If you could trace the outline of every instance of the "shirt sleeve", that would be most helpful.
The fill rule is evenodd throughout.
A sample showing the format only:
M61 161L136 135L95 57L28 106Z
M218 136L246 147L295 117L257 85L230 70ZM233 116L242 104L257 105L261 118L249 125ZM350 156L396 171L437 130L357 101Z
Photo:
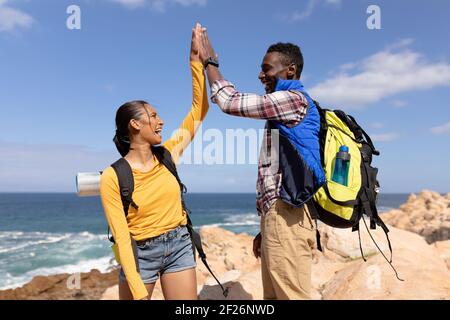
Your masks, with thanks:
M222 111L228 114L238 116L258 119L273 120L279 121L289 126L293 126L299 123L305 117L307 110L307 99L300 93L294 93L290 91L279 91L264 95L259 95L247 93L241 93L237 91L232 83L226 80L216 80L211 87L211 98L212 102L218 104Z
M164 143L164 147L171 152L174 162L177 163L182 154L194 137L197 130L208 112L209 106L206 89L205 75L204 74L203 65L199 62L194 61L190 64L192 76L192 102L190 111L185 117L179 128L175 131L171 137Z
M142 299L148 295L146 288L137 270L131 242L131 238L126 217L125 216L120 195L118 179L113 167L109 167L101 174L100 191L101 199L107 221L118 247L120 261L134 299Z

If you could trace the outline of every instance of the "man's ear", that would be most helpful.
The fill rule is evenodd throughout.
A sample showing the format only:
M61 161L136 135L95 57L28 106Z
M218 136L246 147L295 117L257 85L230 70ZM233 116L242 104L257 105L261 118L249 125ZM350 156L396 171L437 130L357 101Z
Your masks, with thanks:
M291 80L296 78L297 66L295 64L291 64L291 66L290 64L287 70L287 79L290 80Z

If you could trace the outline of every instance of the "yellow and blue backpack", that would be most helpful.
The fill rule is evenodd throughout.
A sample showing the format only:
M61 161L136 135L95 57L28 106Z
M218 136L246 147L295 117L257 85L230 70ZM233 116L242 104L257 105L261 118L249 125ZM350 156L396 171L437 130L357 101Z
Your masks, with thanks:
M301 81L297 80L285 80L279 79L275 91L288 90L297 94L302 94L308 103L306 115L298 125L291 127L277 121L269 121L269 128L279 130L279 149L278 153L279 169L282 175L280 190L280 198L295 207L307 205L310 209L313 218L333 227L340 228L350 228L354 231L358 231L361 255L365 259L361 244L361 239L359 226L362 221L376 246L387 261L392 266L392 249L388 235L389 230L378 214L377 201L380 186L377 179L378 169L372 166L372 158L381 154L375 148L370 137L362 128L353 117L340 110L332 110L321 108L318 102L312 99L306 91ZM336 183L332 178L336 156L342 146L347 146L350 157L347 185ZM391 255L391 259L387 259L372 237L365 218L369 221L370 229L374 229L379 225L386 235ZM317 230L317 249L322 250L320 242L320 234Z
M373 155L379 156L380 152L376 150L370 137L362 128L353 117L340 110L322 109L317 101L313 101L320 115L319 142L322 166L327 180L315 194L313 200L316 218L328 225L339 228L352 228L352 231L358 231L361 255L366 262L362 248L359 225L362 221L377 248L394 270L397 278L401 280L392 264L392 249L388 234L389 230L378 214L377 201L380 186L377 179L378 169L372 166ZM341 146L347 146L351 157L349 166L347 187L332 180L336 155ZM377 225L382 228L386 236L391 256L388 260L371 235L365 218L370 222L370 229L375 229ZM320 235L318 234L318 243L320 247Z

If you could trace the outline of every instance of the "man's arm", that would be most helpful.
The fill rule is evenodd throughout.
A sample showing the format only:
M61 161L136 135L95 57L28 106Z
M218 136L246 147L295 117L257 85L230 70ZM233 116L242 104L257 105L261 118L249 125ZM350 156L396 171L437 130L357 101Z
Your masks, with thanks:
M238 92L232 83L225 80L217 67L209 63L206 68L208 79L211 89L211 100L218 105L225 113L237 116L259 119L276 120L292 126L298 124L305 116L307 109L307 101L303 95L294 93L287 91L281 91L268 94L262 96L254 94L247 94ZM202 29L201 46L199 53L200 57L204 64L208 58L218 59L207 34L206 29Z
M273 120L278 121L290 126L296 125L303 119L306 114L307 108L307 101L303 95L287 91L280 91L264 95L260 95L248 93L242 93L236 90L234 86L231 82L224 80L218 80L211 86L211 100L219 106L223 112L232 115L257 119Z
M213 83L219 80L223 80L224 79L218 68L210 64L206 67L206 69L207 77L209 82L210 88L213 84Z

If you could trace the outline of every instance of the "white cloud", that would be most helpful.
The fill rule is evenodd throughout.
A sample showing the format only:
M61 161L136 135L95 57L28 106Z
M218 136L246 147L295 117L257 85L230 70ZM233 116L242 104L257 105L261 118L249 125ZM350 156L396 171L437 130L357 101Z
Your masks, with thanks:
M120 4L126 7L131 9L148 6L154 10L160 12L165 12L167 7L171 5L180 5L184 7L195 5L200 6L204 6L207 4L207 0L109 0Z
M412 38L403 38L399 40L396 42L387 46L386 49L387 50L392 51L390 50L395 50L407 47L414 43L415 40Z
M289 15L288 20L292 22L302 21L306 19L310 16L311 16L317 3L317 0L309 0L305 8L301 11L296 10Z
M132 8L140 7L146 4L147 1L145 0L112 0L110 1L116 2L122 5L127 7Z
M342 4L342 0L326 0L324 1L328 4L339 6Z
M401 100L394 100L393 102L392 100L392 105L397 108L402 108L407 106L409 104L405 101Z
M0 32L10 32L15 30L19 28L28 28L33 24L33 19L31 16L24 12L6 5L8 1L6 0L0 0Z
M402 40L399 44L402 48L398 51L388 48L362 60L341 66L340 70L337 74L313 87L310 91L314 97L325 104L332 104L341 108L354 107L360 107L403 92L425 90L440 86L450 86L450 64L443 62L428 62L422 54L405 48L412 40Z
M309 0L306 4L306 6L301 10L296 10L291 13L285 17L287 21L292 22L297 22L305 20L311 16L319 3L324 2L328 5L332 5L338 7L342 4L342 0Z
M442 125L434 127L430 129L431 132L438 135L443 134L450 133L450 122L447 123Z
M389 142L397 139L401 137L400 136L398 133L385 133L383 134L371 134L370 136L373 142Z
M207 4L207 0L175 0L175 2L180 4L184 6L188 6L195 5L203 6Z
M379 122L373 122L375 123L371 123L369 126L374 129L379 129L384 127L384 124L383 124Z

